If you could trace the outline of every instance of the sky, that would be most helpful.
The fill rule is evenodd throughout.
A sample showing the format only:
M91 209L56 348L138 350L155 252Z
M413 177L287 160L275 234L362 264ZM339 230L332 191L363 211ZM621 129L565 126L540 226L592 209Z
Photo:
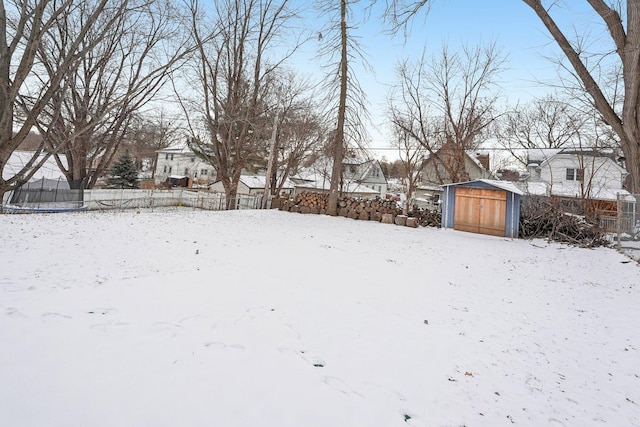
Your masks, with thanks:
M520 0L479 1L475 0L433 0L428 14L423 13L414 20L407 39L401 35L393 37L385 33L385 28L378 18L383 2L379 4L366 22L359 24L355 31L375 73L364 70L358 72L361 84L368 96L372 121L371 134L371 146L379 156L395 157L395 150L388 150L389 137L386 132L385 108L390 85L394 82L394 68L401 58L419 58L425 48L428 57L441 49L445 42L454 51L464 44L472 47L480 43L486 45L494 42L506 57L505 69L501 76L502 103L510 105L526 102L537 96L542 96L551 90L541 83L557 80L557 66L544 57L558 56L560 52L533 11ZM595 22L592 16L586 13L585 4L564 4L577 25L591 25ZM307 47L303 50L302 59L298 61L299 68L317 74L317 62L313 56L314 50ZM564 29L573 24L563 18L566 13L556 15L558 22ZM365 16L356 11L353 18ZM322 22L318 21L310 24L320 26Z
M610 248L585 249L536 240L510 239L435 228L414 228L322 215L304 215L272 210L214 212L177 208L52 214L0 215L0 420L5 426L128 427L149 426L304 427L579 426L640 426L640 313L640 266Z

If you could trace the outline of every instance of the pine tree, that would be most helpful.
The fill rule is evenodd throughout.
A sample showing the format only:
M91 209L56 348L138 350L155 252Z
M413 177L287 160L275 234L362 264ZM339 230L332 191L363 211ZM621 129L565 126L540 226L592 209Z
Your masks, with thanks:
M108 180L107 187L110 188L139 188L138 172L134 160L128 152L125 152L112 166Z

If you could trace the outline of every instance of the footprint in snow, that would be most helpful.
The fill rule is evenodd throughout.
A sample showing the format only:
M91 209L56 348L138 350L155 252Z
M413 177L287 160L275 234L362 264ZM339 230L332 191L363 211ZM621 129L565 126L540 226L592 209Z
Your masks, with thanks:
M183 326L166 322L154 322L149 330L149 331L153 337L160 340L171 339L175 337Z
M90 326L90 329L100 331L98 332L107 333L112 332L123 328L129 325L127 322L106 322L104 323L95 324Z
M529 377L526 381L525 383L530 392L542 392L543 388L543 384L542 383L538 378L534 377Z
M335 377L328 376L324 378L324 383L333 389L338 391L346 395L355 395L360 397L364 397L363 395L352 388L346 383L342 379Z
M55 322L64 321L72 319L72 317L71 316L55 312L46 312L41 315L41 319L45 322Z
M280 348L279 351L284 354L289 354L294 355L314 367L318 368L322 368L326 366L326 364L323 360L304 351L300 351L288 348Z
M226 344L221 342L215 341L211 342L206 342L205 341L204 346L211 349L222 349L226 348Z
M87 314L94 315L105 315L116 314L117 312L118 311L114 308L97 308L87 311Z
M206 342L205 341L204 346L211 349L215 349L219 350L227 348L237 350L244 350L245 346L241 344L233 344L228 346L225 343L217 341L213 341L211 342Z
M4 309L4 314L8 316L19 317L28 317L25 315L16 308L14 307L8 307Z

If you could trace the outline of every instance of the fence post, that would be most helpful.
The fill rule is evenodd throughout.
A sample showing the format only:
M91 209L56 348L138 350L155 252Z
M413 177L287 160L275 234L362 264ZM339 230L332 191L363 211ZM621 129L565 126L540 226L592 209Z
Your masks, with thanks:
M617 250L620 251L621 247L622 222L623 220L623 204L621 199L622 195L617 193L617 204L616 215L617 219L616 223L617 233Z

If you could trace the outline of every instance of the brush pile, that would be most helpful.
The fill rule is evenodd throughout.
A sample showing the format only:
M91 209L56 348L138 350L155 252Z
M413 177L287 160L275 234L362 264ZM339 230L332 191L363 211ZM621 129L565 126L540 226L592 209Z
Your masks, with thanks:
M567 213L554 203L543 202L528 207L522 211L520 216L519 237L527 239L536 238L546 238L551 241L566 243L577 246L590 248L609 245L604 230L598 226L597 221L589 221L583 216Z

